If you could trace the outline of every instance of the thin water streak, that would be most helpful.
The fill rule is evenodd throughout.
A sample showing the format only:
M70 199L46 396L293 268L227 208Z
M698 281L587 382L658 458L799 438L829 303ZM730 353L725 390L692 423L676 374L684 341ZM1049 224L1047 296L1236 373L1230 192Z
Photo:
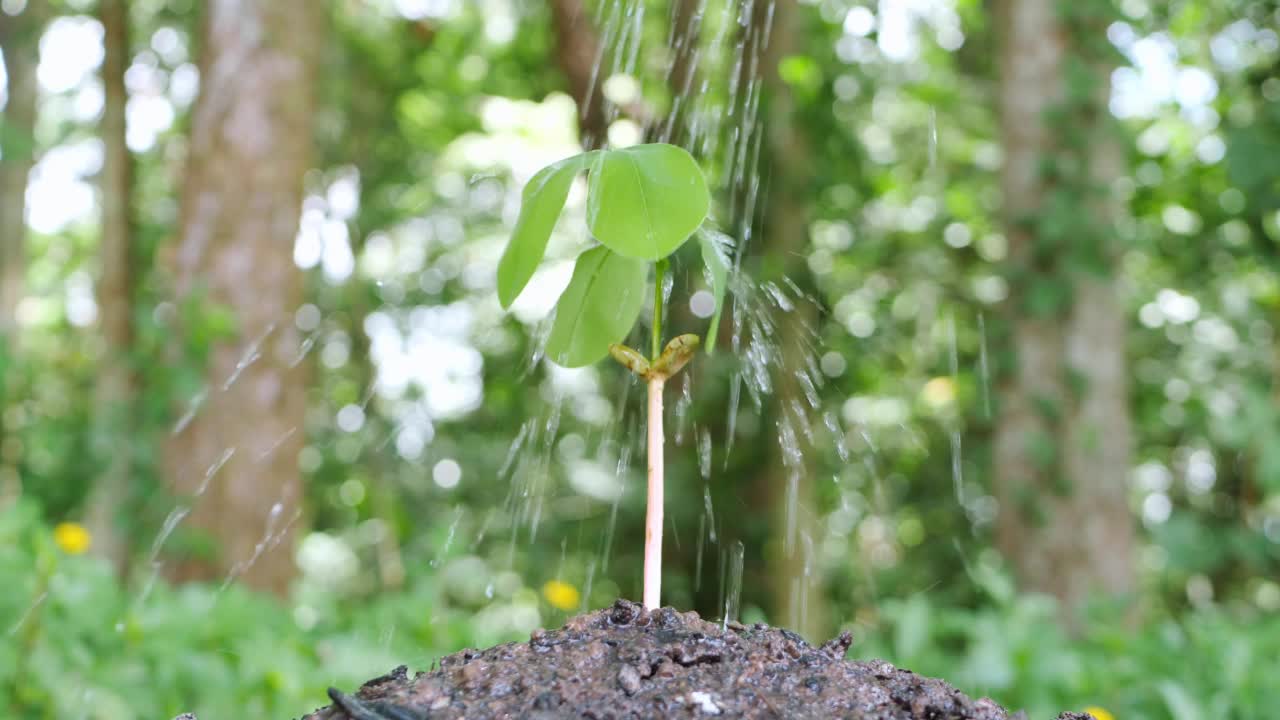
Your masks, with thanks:
M724 601L724 613L722 619L722 631L727 630L729 623L736 623L739 615L743 568L745 549L742 541L735 541L729 553L728 586Z

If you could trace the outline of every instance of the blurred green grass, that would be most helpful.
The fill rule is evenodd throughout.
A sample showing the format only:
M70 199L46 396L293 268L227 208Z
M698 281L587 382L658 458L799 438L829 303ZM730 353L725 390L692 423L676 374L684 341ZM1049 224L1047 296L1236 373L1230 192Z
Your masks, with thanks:
M64 551L32 502L22 502L0 515L0 633L0 709L6 718L107 720L166 718L191 710L201 718L295 717L325 703L327 686L351 688L400 664L424 670L449 651L527 638L527 629L493 619L524 614L524 622L555 626L566 616L522 582L499 588L483 610L456 600L449 590L448 569L423 568L403 590L356 599L318 585L300 584L289 604L237 587L194 584L174 588L145 574L126 588L97 559ZM1125 631L1118 609L1101 610L1077 639L1067 638L1055 621L1053 604L1045 598L1015 595L1003 576L976 577L989 601L981 608L944 607L922 594L885 601L844 625L855 632L854 658L882 657L921 674L942 677L973 696L987 695L1032 717L1051 717L1061 710L1098 707L1123 720L1231 720L1274 717L1280 668L1280 618L1275 614L1237 614L1222 608L1194 610L1180 616L1151 617L1137 632Z

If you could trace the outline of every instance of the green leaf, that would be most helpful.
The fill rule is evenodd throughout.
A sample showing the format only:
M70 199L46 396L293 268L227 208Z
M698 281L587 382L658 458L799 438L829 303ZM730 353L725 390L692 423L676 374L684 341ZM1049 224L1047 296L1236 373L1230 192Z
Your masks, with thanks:
M714 310L706 337L706 353L711 354L714 349L728 280L729 252L735 243L731 237L718 231L707 228L700 228L696 233L700 244L703 260L707 271L715 302Z
M569 283L557 302L556 314L546 348L547 356L557 364L567 367L581 367L593 363L606 355L610 344L620 342L635 324L643 304L647 267L645 262L617 254L602 246L587 250L579 256Z
M574 177L585 168L595 152L576 155L557 162L544 168L533 176L523 190L521 208L511 239L498 263L497 278L499 300L504 309L508 308L524 288L543 258L549 238L563 208Z
M702 171L689 153L676 146L665 144L649 144L605 152L592 161L588 194L587 223L593 235L605 245L621 255L653 261L665 258L685 242L702 223L709 211L710 197Z
M929 641L930 615L930 606L926 597L920 593L915 593L900 608L901 615L897 619L894 636L894 646L896 657L904 661L917 659Z
M1166 707L1172 716L1181 720L1200 720L1206 716L1201 707L1192 695L1183 686L1172 680L1165 680L1158 683L1157 688L1164 701Z

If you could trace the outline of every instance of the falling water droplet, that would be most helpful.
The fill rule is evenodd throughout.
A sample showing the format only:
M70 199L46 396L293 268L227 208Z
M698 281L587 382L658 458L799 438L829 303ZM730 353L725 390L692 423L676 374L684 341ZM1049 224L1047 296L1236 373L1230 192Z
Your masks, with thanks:
M697 443L698 449L699 469L701 475L705 481L710 478L711 470L712 443L709 431L705 428L700 428L698 431Z
M459 524L463 516L464 508L460 506L455 509L454 518L449 527L445 541L435 558L429 563L431 567L439 567L443 559L448 553L452 544Z
M715 523L712 499L709 485L704 485L704 515L707 519L709 523L709 539L714 545L717 541L715 527Z
M955 496L957 501L962 507L966 507L962 473L961 433L957 430L951 433L951 464L953 483Z
M699 526L696 547L695 572L695 580L694 589L696 593L700 590L703 562L704 543L706 528L706 515L699 516Z
M154 563L162 547L167 539L177 526L186 516L192 509L188 506L178 506L171 510L162 524L161 529L153 541L150 553L150 560Z
M692 403L691 378L692 373L684 372L682 376L680 396L674 409L675 419L675 429L674 438L677 445L682 445L686 427L686 423Z
M300 344L298 353L289 364L290 367L296 367L301 364L306 357L316 345L318 338L318 334L313 333L304 338Z
M930 107L929 118L929 138L928 149L929 165L931 170L937 167L938 146L937 111L935 107Z
M795 472L788 472L785 503L785 520L784 553L790 556L794 550L798 516L799 474Z
M730 381L730 389L726 420L727 429L726 434L725 460L724 467L728 467L729 459L732 454L736 430L738 409L742 384L742 377L741 373L735 373Z
M989 383L989 372L987 348L987 341L985 328L984 315L979 312L978 323L980 343L979 348L979 371L982 393L984 419L990 419L991 415Z
M524 422L521 427L509 450L505 460L498 473L499 479L507 477L508 472L512 467L522 445L532 426L532 420Z
M794 606L796 616L793 621L795 628L807 628L809 601L809 593L813 582L812 571L814 550L812 538L809 533L802 533L802 574L796 579L798 583L798 592Z
M589 609L591 596L596 568L596 562L594 558L591 558L588 563L582 596L582 604L579 612L585 612Z
M959 369L957 341L957 331L954 313L948 318L949 352L949 360L953 386L957 379Z
M616 471L616 475L619 479L619 489L613 500L609 518L604 535L601 552L601 571L608 572L612 544L617 522L618 509L621 499L625 494L627 473L629 468L630 454L630 447L624 446L620 453Z
M235 448L227 448L206 470L202 482L194 494L195 497L200 497L205 493L213 478L218 472L235 454Z
M730 551L728 574L728 586L724 604L724 613L722 621L722 631L727 629L729 623L737 622L739 610L745 549L742 541L735 541Z
M848 462L850 457L850 453L847 440L845 434L833 412L829 411L823 414L823 420L825 425L828 429L835 444L838 455L842 462Z
M769 296L777 307L784 312L790 312L794 310L794 304L778 286L771 282L767 282L763 286Z
M261 357L261 346L274 331L276 326L274 322L267 326L264 332L252 341L245 350L231 373L223 383L222 390L226 391L236 382L243 372Z
M199 410L207 398L207 389L203 389L194 396L189 402L186 410L175 424L171 430L171 435L179 435L194 419Z
M810 407L815 409L819 407L820 403L820 399L817 390L817 384L814 380L808 369L801 368L794 371L794 375L799 381L804 393L806 399Z

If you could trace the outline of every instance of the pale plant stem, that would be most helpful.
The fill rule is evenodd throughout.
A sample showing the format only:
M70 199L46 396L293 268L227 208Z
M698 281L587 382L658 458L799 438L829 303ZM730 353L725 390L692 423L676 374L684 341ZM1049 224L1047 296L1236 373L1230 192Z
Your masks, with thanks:
M662 542L664 511L664 468L663 391L666 377L656 372L648 377L647 457L648 468L643 587L643 603L647 609L657 609L660 605L660 592L662 568ZM661 350L662 331L661 327L664 299L664 277L668 262L665 258L656 262L654 303L651 330L652 363L657 363Z
M647 444L648 475L644 557L643 602L647 609L657 609L660 605L660 594L662 559L662 540L664 516L664 470L663 393L665 378L653 377L648 380L648 411Z
M655 266L655 291L651 329L651 362L656 362L662 350L662 320L664 300L664 291L665 273L668 263L665 258L657 262Z

